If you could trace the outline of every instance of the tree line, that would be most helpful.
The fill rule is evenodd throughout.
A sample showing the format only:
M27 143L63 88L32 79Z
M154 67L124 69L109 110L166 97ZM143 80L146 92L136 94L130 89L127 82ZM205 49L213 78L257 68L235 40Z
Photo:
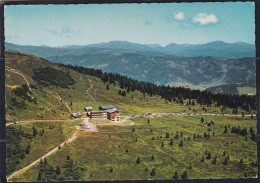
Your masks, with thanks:
M251 110L256 110L256 95L238 95L219 93L212 93L208 91L203 91L197 90L181 87L173 87L161 85L157 85L153 83L148 82L138 81L122 75L115 73L109 73L103 72L99 69L88 68L83 66L67 65L59 63L59 65L76 71L80 73L89 75L94 76L100 78L105 83L114 84L118 83L121 89L126 89L128 94L130 90L133 92L136 90L142 92L145 96L145 92L151 96L158 95L165 99L169 101L183 101L184 99L188 99L192 105L191 99L196 99L200 105L205 105L209 106L214 104L218 106L222 105L232 108L235 112L239 106L244 110L248 112Z

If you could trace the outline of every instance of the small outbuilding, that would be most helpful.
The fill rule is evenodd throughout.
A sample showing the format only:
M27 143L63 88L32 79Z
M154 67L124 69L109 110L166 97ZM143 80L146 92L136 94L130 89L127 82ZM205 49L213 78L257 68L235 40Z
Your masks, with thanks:
M90 129L90 124L88 123L89 124L83 123L81 125L80 123L80 128L83 129Z
M87 112L92 111L94 109L90 106L86 107L83 109Z
M81 118L82 116L83 115L79 112L75 113L73 113L71 114L71 118Z
M117 110L117 108L113 105L102 105L104 106L100 106L99 109L100 110Z

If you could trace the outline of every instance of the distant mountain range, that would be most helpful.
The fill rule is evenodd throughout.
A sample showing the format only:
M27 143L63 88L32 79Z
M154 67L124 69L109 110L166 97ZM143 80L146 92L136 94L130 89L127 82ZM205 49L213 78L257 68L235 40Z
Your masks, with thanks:
M150 54L154 55L158 55L162 54L180 56L190 57L199 56L210 56L217 57L236 58L251 57L255 57L255 45L242 42L228 43L221 41L216 41L203 44L179 44L171 43L164 47L158 44L143 44L133 43L125 41L111 41L111 42L95 44L83 45L72 45L60 47L36 46L24 46L7 43L5 45L7 50L12 50L24 52L32 54L37 56L46 57L61 55L65 54L64 52L82 53L89 50L91 48L109 49L120 50L124 52L138 52Z
M185 44L181 45L172 43L164 47L157 44L151 45L145 45L123 41L113 41L106 43L94 44L82 46L77 45L58 47L36 46L22 46L9 43L5 44L7 50L12 50L27 53L44 58L53 62L60 63L84 66L100 69L106 72L110 72L122 74L141 81L146 81L164 85L179 86L189 87L199 89L204 89L209 87L221 85L246 84L255 81L255 59L253 58L255 54L255 45L241 42L233 43L226 43L222 41L217 41L204 44L193 45L189 44Z

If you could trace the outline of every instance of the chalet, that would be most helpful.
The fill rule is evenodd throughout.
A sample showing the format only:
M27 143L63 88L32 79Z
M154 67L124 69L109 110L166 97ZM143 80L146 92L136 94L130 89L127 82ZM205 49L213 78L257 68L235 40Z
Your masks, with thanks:
M83 109L87 112L92 111L94 109L90 106L86 107Z
M115 106L111 105L103 105L105 106L100 106L98 111L92 111L88 112L88 115L93 119L108 119L114 121L119 121L120 119L120 113Z
M93 119L106 119L107 117L107 112L105 111L91 111L90 113L90 117Z
M82 116L83 115L79 112L75 113L73 113L71 114L71 118L81 118Z
M119 121L120 119L120 112L118 110L110 109L105 111L107 112L107 119L114 121Z

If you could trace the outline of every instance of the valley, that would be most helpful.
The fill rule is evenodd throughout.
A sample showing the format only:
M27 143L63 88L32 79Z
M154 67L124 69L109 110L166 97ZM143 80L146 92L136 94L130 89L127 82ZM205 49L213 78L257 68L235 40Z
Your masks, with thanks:
M234 43L226 43L221 41L217 41L204 44L192 45L180 45L172 43L164 47L161 46L145 45L123 41L113 41L106 43L94 44L78 46L51 47L45 46L29 46L17 45L6 43L7 50L11 50L28 53L34 55L39 56L55 63L71 64L80 66L89 67L96 69L100 69L104 72L110 72L124 75L136 80L155 83L159 85L168 85L177 87L182 86L189 88L204 90L211 87L222 85L234 85L238 84L247 85L251 83L255 83L255 64L254 45L240 42ZM218 90L218 91L227 93L237 94L236 90ZM243 94L247 94L248 90L240 90L239 93ZM251 90L255 94L255 90Z

